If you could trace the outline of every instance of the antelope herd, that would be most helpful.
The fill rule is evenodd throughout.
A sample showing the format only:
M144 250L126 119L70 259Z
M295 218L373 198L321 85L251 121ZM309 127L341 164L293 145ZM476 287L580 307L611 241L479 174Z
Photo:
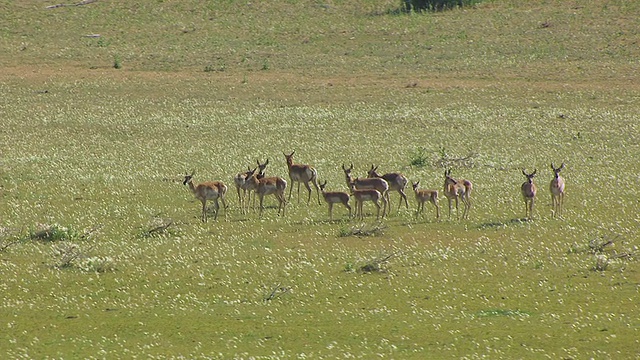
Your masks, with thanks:
M284 178L276 176L268 177L264 174L269 161L262 163L257 159L257 166L238 173L232 178L237 191L238 203L242 214L246 214L249 210L252 197L253 199L252 209L256 207L256 195L259 200L260 216L264 215L264 196L274 195L278 202L278 214L284 216L287 202L291 200L294 182L298 185L298 203L300 199L300 184L304 184L308 193L306 204L310 203L312 190L310 183L315 187L319 205L321 196L328 205L329 220L333 220L333 204L341 204L349 211L349 218L364 219L364 202L371 202L377 208L376 219L384 218L391 210L389 191L396 191L400 195L399 210L403 203L409 208L407 197L405 190L409 181L404 175L394 172L381 175L377 173L378 166L372 165L365 178L353 177L353 163L348 167L341 165L349 192L335 191L326 191L327 181L319 184L317 170L309 165L294 163L293 158L295 151L289 154L283 153L288 170L291 186L287 200L285 194L288 183ZM451 177L451 168L444 171L443 195L448 199L449 218L451 218L452 208L455 202L456 215L457 219L468 219L471 208L471 195L473 188L472 182L466 179ZM191 174L185 173L183 184L188 185L195 198L202 203L201 221L207 222L207 201L213 202L214 220L218 217L221 202L226 214L227 205L225 199L227 187L222 181L210 181L194 185L193 180L195 170ZM554 174L549 187L552 198L552 218L561 215L564 201L565 181L559 174L565 166L564 162L557 169L551 162L551 168ZM424 204L429 201L436 209L436 220L440 220L439 191L435 189L419 189L420 180L412 183L417 206L416 216L424 212ZM527 179L521 186L521 193L525 203L525 219L533 219L534 202L537 194L537 187L533 180L537 173L537 168L530 174L523 168L522 173ZM352 207L348 204L351 198L355 199L355 211L352 215ZM460 215L460 202L463 208Z

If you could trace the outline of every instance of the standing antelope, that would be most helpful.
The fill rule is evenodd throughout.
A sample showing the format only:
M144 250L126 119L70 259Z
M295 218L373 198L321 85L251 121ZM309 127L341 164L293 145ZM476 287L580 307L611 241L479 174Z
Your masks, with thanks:
M384 205L382 218L384 218L386 211L387 205L389 202L389 185L385 179L379 178L374 178L352 179L351 174L353 168L353 164L351 164L350 168L345 168L343 163L342 168L344 172L347 185L350 189L352 186L352 182L354 187L359 190L364 189L372 189L376 190L381 194Z
M380 206L379 201L381 198L383 202L383 206L386 206L386 202L384 197L378 190L372 189L356 189L356 181L358 180L357 178L350 183L350 187L352 194L356 200L356 209L355 218L358 219L364 220L363 205L364 201L369 201L373 202L377 209L377 215L376 219L380 219ZM384 216L384 209L383 211L383 218Z
M419 214L424 211L424 203L428 201L434 205L436 209L436 219L439 219L440 215L440 211L438 201L438 197L439 195L437 190L418 189L419 181L412 184L415 195L416 200L418 205L416 214Z
M309 186L309 182L313 183L318 194L318 204L320 204L320 192L317 180L317 170L309 165L297 164L293 164L293 156L295 152L295 151L288 155L285 153L282 154L285 156L289 172L289 176L291 181L291 185L289 197L289 201L291 199L294 181L298 183L298 203L300 199L300 183L304 183L304 184L308 191L308 203L310 202L311 192L311 187Z
M401 196L398 209L399 211L403 199L408 210L409 207L407 197L404 191L408 183L408 179L403 175L399 173L387 173L383 175L380 175L376 172L378 167L372 164L371 168L368 172L368 178L381 178L388 182L389 187L389 191L394 190L398 192ZM391 211L390 206L391 206L389 202L389 212Z
M201 218L203 222L207 222L207 211L206 204L207 200L213 200L215 211L214 221L217 219L219 207L218 198L222 201L225 210L227 207L224 197L227 191L227 187L223 182L219 181L205 182L201 183L196 186L194 185L192 180L195 173L195 169L190 175L186 173L183 182L183 186L188 184L190 189L198 200L200 200L202 204L202 213Z
M237 192L239 204L242 212L244 212L243 200L247 195L248 190L246 184L246 179L254 173L256 169L252 169L248 167L247 171L241 172L235 175L233 179ZM242 194L240 193L242 189ZM249 197L250 199L250 192Z
M552 198L552 214L554 218L557 215L561 215L564 199L565 192L564 191L565 187L565 183L563 178L559 175L560 171L564 168L565 164L563 162L559 168L555 168L552 162L551 167L554 173L554 179L551 180L550 185L550 190Z
M285 205L286 207L285 191L288 183L281 177L259 177L259 174L254 173L254 174L246 180L249 185L257 194L259 198L260 208L260 216L262 216L264 208L263 201L265 196L273 194L279 202L278 211L279 216L282 209L282 216L285 216Z
M532 219L533 217L533 210L535 197L537 192L537 186L533 183L533 179L537 171L537 168L532 174L527 174L523 168L522 173L528 180L522 184L521 189L522 194L525 204L525 218Z
M468 214L471 206L471 202L470 197L473 187L470 181L463 179L455 179L451 177L451 169L445 170L444 193L448 200L449 210L449 219L451 216L452 203L455 199L455 203L457 218L460 219L459 208L459 201L463 201L464 208L462 217L463 219L468 218Z
M328 204L329 219L332 220L332 209L334 204L341 203L348 209L350 218L352 214L352 210L349 204L350 197L348 193L342 192L326 192L325 189L327 182L325 179L324 183L319 184L320 190L326 203Z
M234 177L234 183L236 187L240 206L241 208L241 212L245 214L245 207L247 210L251 201L251 191L255 190L246 180L251 177L256 170L258 170L258 178L264 177L264 171L269 162L268 158L267 160L263 165L256 159L257 167L252 170L249 166L247 171L239 173ZM249 195L245 206L244 202L244 198ZM254 196L253 206L255 209L255 194ZM240 190L243 190L243 195L241 196Z

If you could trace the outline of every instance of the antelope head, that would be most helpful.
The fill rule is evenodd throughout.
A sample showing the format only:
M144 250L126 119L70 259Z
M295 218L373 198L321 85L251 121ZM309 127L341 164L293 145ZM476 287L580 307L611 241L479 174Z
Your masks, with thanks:
M192 170L191 174L189 176L188 172L185 172L185 177L183 181L183 185L187 185L192 179L195 173L195 170Z
M523 170L522 168L522 174L526 177L527 177L529 183L532 183L535 176L537 172L537 169L535 169L533 173L529 174L526 173L524 168Z
M559 168L556 168L552 162L551 164L551 168L555 175L555 178L558 178L560 172L565 166L564 161Z

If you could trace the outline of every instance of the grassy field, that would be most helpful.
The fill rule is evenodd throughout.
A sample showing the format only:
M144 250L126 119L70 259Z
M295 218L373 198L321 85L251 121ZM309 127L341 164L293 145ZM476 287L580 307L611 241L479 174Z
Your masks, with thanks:
M432 14L398 14L399 1L346 2L284 1L273 2L99 1L87 5L46 8L55 1L0 1L0 280L0 357L5 358L234 358L256 359L320 358L485 358L640 359L640 214L640 90L639 3L628 1L487 1L477 7ZM432 207L417 218L412 190L407 187L410 209L398 208L398 193L391 194L392 213L379 223L369 203L365 223L349 219L345 208L334 207L334 221L328 221L327 205L298 199L295 188L285 217L278 217L275 198L268 198L264 216L241 213L232 179L235 174L268 158L267 174L288 178L284 155L295 150L295 161L314 165L329 190L347 191L341 165L352 165L360 177L375 163L381 172L399 171L424 187L442 189L444 169L474 182L469 220L449 219L446 199L441 195L442 218L437 222ZM196 170L195 181L221 180L229 184L228 209L204 225L200 220L200 204L181 182L186 171ZM550 163L566 163L567 194L563 216L551 218ZM525 221L521 169L538 170L538 192L533 221Z

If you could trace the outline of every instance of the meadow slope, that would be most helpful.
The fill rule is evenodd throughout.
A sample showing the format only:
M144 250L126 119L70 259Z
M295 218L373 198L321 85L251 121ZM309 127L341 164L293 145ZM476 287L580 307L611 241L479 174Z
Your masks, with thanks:
M277 2L99 1L84 5L47 8L53 1L0 2L0 159L0 353L3 358L394 358L398 359L449 358L640 358L639 179L640 50L637 18L640 2L598 1L581 4L554 0L485 2L475 7L438 13L397 14L398 2L296 1ZM295 162L312 164L329 190L347 191L341 165L352 165L360 177L375 163L382 172L399 171L423 186L442 190L445 169L474 182L470 219L449 218L447 200L440 194L441 220L430 207L418 217L411 187L407 187L410 208L398 207L398 193L391 193L392 213L379 223L369 203L365 222L351 220L341 206L334 208L334 221L328 221L327 207L293 194L284 217L277 217L275 199L268 198L264 216L241 212L232 179L235 174L269 158L268 175L288 178L284 154L295 150ZM221 180L228 184L228 209L207 223L200 222L200 204L182 183L184 173L194 170L196 181ZM567 189L564 214L552 218L549 185L552 163L563 163ZM524 219L521 169L537 170L538 195L532 220Z

